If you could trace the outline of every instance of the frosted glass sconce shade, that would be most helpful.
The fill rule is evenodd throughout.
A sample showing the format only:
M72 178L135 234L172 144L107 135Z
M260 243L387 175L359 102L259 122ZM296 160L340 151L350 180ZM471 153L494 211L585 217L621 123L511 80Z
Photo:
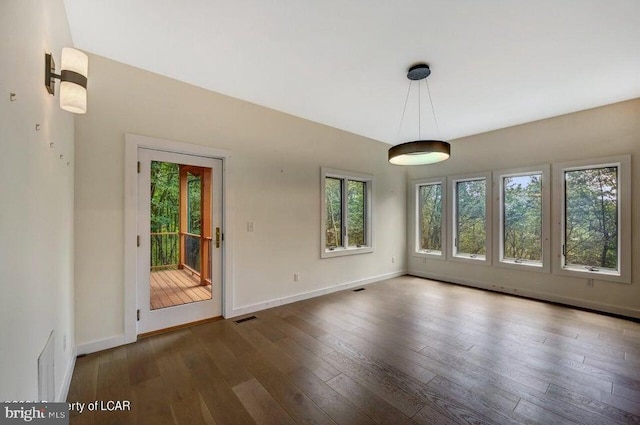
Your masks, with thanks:
M55 74L55 64L51 54L45 54L45 85L49 93L55 95L55 79L61 79L60 92L60 107L63 109L73 113L82 114L86 113L87 107L87 88L88 66L88 59L87 55L80 51L72 48L63 48L61 58L61 71L60 75Z
M62 48L61 65L60 108L74 113L81 114L86 113L87 107L87 91L86 87L88 72L88 58L86 54L75 49L69 48ZM79 78L73 78L81 75L85 79Z

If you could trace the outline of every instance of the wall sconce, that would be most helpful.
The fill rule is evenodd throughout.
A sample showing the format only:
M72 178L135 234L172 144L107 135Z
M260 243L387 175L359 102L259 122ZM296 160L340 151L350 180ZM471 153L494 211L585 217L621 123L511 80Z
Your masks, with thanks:
M61 74L55 74L55 64L52 55L48 53L45 54L45 86L50 94L55 95L55 79L60 79L60 107L67 111L78 114L82 114L86 113L87 105L87 91L88 59L87 55L80 51L72 48L63 48L61 56Z

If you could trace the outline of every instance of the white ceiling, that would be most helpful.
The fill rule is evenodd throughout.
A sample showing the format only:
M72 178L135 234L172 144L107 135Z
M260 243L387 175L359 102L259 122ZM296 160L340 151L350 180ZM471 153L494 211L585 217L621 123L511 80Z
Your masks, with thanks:
M439 128L437 132L422 83L422 138L452 139L633 98L640 97L640 0L264 0L64 0L74 43L77 48L234 97L392 144L418 137L417 88L414 82L403 125L401 117L409 83L405 71L414 62L427 61L433 71L428 80Z

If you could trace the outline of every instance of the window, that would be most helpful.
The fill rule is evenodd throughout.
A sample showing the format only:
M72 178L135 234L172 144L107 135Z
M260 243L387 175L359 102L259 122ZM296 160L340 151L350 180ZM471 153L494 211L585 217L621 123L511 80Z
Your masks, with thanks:
M445 179L439 178L414 182L415 193L414 197L415 201L415 243L414 252L419 256L423 256L435 258L444 259L445 245L445 227L443 222L444 216L444 205L446 205Z
M626 156L596 161L586 161L556 165L556 182L559 186L560 202L560 247L561 271L578 276L597 279L630 282L630 177L630 157Z
M564 170L565 180L564 261L566 267L582 267L592 269L618 270L618 168L614 166L607 166L599 168L589 168L574 170Z
M343 236L342 215L343 210L342 203L342 185L343 181L338 178L327 177L325 180L325 194L326 216L325 224L326 240L326 247L334 247L342 246L342 234Z
M490 258L490 246L491 240L486 236L490 234L489 219L490 215L489 190L487 186L489 174L465 177L452 178L452 211L453 220L451 232L453 244L452 253L454 259L477 261L488 265Z
M550 268L549 255L549 240L548 236L549 220L548 213L549 193L547 186L549 171L548 165L524 169L498 171L494 173L494 187L499 188L499 195L496 200L496 209L499 213L495 228L498 229L496 242L498 265L503 265L548 272Z
M323 168L321 173L322 210L322 225L321 258L369 252L373 252L371 218L372 176Z

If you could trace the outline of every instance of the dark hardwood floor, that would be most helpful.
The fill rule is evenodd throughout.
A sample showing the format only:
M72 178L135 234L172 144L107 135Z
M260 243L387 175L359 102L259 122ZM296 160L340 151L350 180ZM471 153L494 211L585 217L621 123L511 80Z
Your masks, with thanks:
M217 321L143 339L134 344L78 358L68 398L70 402L130 400L131 411L72 413L71 424L376 424L640 424L640 323L490 292L406 276L366 286L363 292L344 291L256 313L257 319L235 324L234 319Z

